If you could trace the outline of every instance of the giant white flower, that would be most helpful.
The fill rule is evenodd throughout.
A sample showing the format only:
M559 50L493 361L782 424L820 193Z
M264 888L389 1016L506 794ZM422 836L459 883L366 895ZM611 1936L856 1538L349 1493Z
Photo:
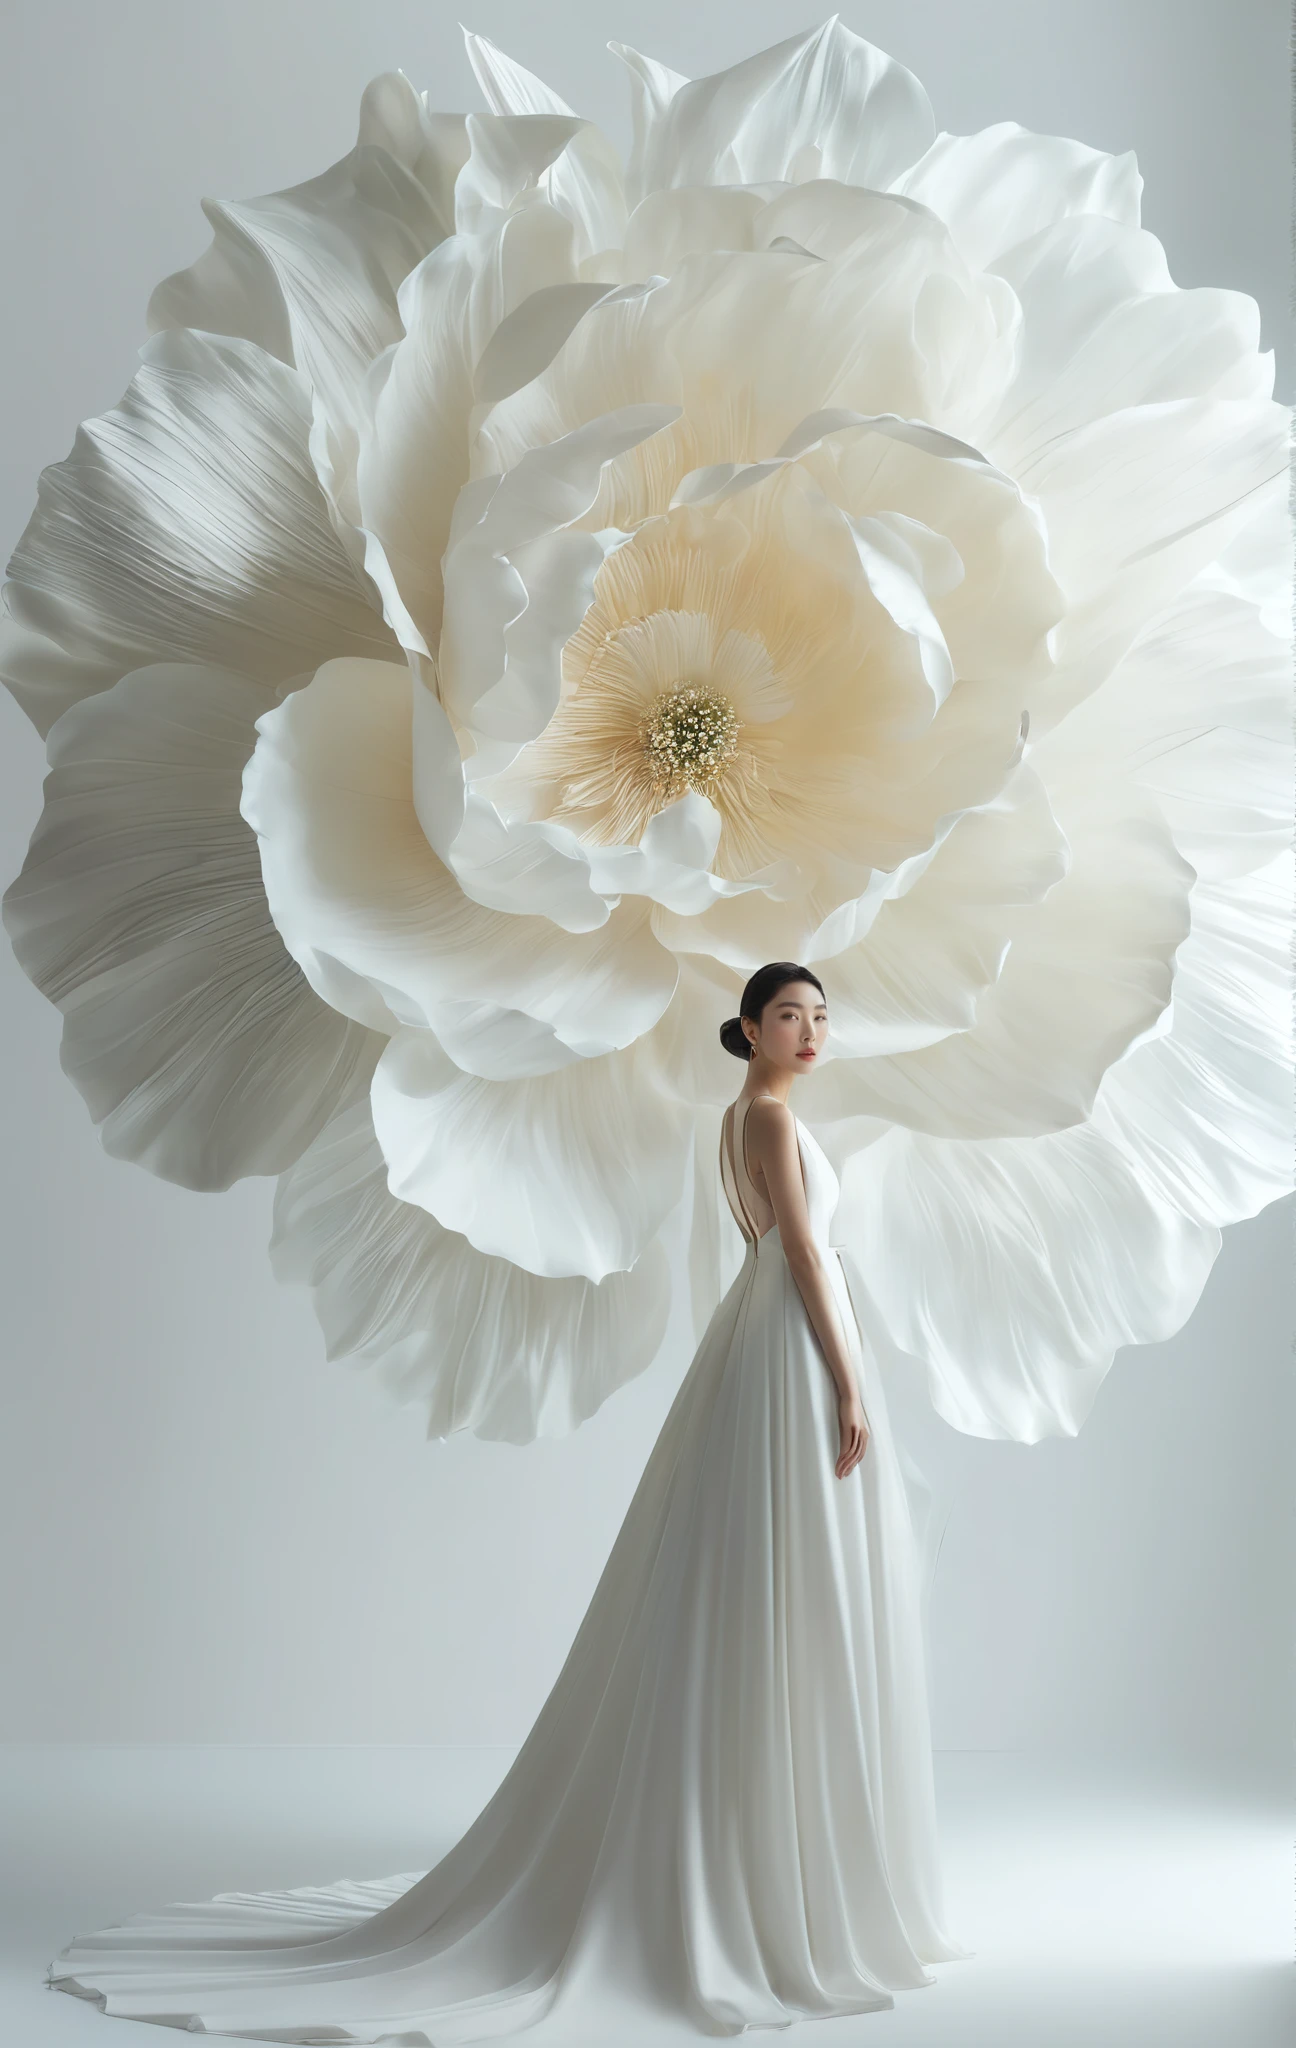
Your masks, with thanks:
M489 113L440 116L398 75L368 88L356 150L317 181L257 202L211 208L212 249L155 293L141 366L122 402L49 471L9 573L3 673L51 745L47 808L5 913L21 962L65 1013L64 1059L114 1152L198 1188L277 1172L276 1269L312 1284L331 1353L369 1359L431 1426L515 1439L571 1427L656 1354L665 1324L671 1221L688 1216L696 1324L733 1271L737 1237L718 1205L716 1121L741 1076L716 1039L752 968L774 957L813 963L829 990L831 1053L800 1106L842 1174L843 1214L891 1336L926 1368L938 1410L967 1432L1028 1438L1078 1428L1116 1346L1170 1334L1194 1305L1227 1223L1288 1187L1285 424L1249 297L1173 285L1160 244L1139 226L1136 163L1005 123L967 137L938 133L917 80L836 22L693 83L628 50L636 140L626 169L599 131L480 37L467 40Z

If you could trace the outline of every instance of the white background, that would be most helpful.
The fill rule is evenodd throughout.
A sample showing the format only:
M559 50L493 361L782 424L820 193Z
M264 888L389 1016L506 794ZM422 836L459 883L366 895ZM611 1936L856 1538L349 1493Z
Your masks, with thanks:
M270 1184L198 1197L107 1159L58 1061L58 1021L5 950L0 955L4 1090L0 1110L5 1407L0 1513L7 1563L0 1615L0 1738L35 1741L519 1742L557 1671L688 1356L678 1323L657 1366L569 1440L515 1449L464 1438L425 1444L416 1411L391 1408L350 1366L328 1366L305 1296L275 1287L265 1261ZM936 1743L944 1748L1080 1747L1285 1756L1291 1572L1290 1203L1232 1230L1195 1316L1170 1343L1119 1359L1079 1440L1028 1448L964 1440L906 1402L899 1416L951 1510L934 1611ZM442 107L480 106L451 7L401 0L24 0L5 31L3 429L0 541L6 555L29 516L40 466L65 455L78 420L114 404L130 377L151 287L207 245L200 196L246 196L311 176L351 147L361 88L376 71L399 66ZM917 70L943 127L962 132L1005 118L1140 156L1147 223L1164 241L1176 282L1242 288L1260 300L1268 345L1284 343L1287 23L1279 0L894 0L841 7L843 20ZM463 0L464 17L625 140L625 82L604 41L621 38L695 76L818 21L821 9L773 0L532 5ZM0 702L0 881L17 872L40 804L41 744L8 698Z

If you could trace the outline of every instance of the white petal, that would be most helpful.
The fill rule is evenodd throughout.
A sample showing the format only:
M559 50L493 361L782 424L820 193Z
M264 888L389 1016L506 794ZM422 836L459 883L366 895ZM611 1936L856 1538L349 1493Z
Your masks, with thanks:
M548 919L566 933L593 933L608 922L616 886L609 888L594 874L591 853L571 830L550 820L507 822L492 802L472 790L465 797L462 825L452 845L442 851L464 894L485 908Z
M164 280L149 301L150 328L192 328L247 338L298 369L315 395L316 418L312 444L320 477L345 542L358 560L355 467L362 378L368 365L402 333L396 294L402 280L453 228L455 177L468 151L464 117L431 113L402 73L387 73L373 80L362 97L357 147L322 175L285 191L238 203L204 202L214 233L211 247L195 265Z
M609 41L607 48L627 65L631 90L632 146L626 176L626 191L630 206L635 207L644 195L644 168L646 154L674 95L688 80L684 75L653 59L644 56L619 41Z
M521 116L543 114L572 115L574 110L548 85L507 55L485 37L464 28L465 47L475 76L493 114Z
M1264 626L1260 609L1250 600L1199 581L1141 635L1104 684L1055 727L1034 754L1051 779L1079 783L1116 772L1128 774L1158 799L1179 847L1198 873L1216 879L1264 865L1291 841L1290 647Z
M51 731L46 806L21 875L7 893L4 918L23 968L64 1014L63 1063L101 1127L106 1150L192 1188L221 1189L243 1175L277 1173L296 1159L337 1108L366 1090L382 1041L319 1003L285 950L266 909L255 840L238 813L240 779L258 716L275 697L268 686L218 670L159 666L131 673L106 692L68 710Z
M842 409L830 409L808 415L788 438L778 452L783 457L799 456L808 452L827 435L857 427L918 448L927 453L984 466L987 459L974 447L921 421L904 419L897 415L877 415L870 418Z
M357 519L366 536L366 567L382 594L386 617L405 648L427 655L436 647L442 600L440 569L455 499L468 471L468 419L473 401L473 366L495 320L473 320L474 299L480 292L469 245L456 238L441 244L407 279L399 300L407 335L373 364L364 387L356 465Z
M1093 216L1082 216L1048 229L1009 253L999 267L1020 305L1022 317L1015 365L985 434L999 461L1017 472L1090 421L1127 408L1191 397L1255 401L1272 395L1273 355L1259 353L1260 321L1256 301L1241 293L1205 288L1181 291L1173 283L1162 247L1153 235Z
M524 118L472 114L467 119L469 154L455 184L456 235L484 240L516 206L543 198L542 181L576 137L582 125L576 116L544 113ZM575 239L569 219L562 222L573 248Z
M721 1109L733 1099L743 1066L719 1042L720 1022L736 1013L747 976L722 964L702 952L681 957L679 986L673 1000L648 1037L659 1077L658 1085L668 1099L686 1105L691 1116L701 1108ZM698 1146L704 1141L700 1126L695 1133Z
M900 175L892 187L929 207L947 223L962 254L976 268L990 268L1003 253L1054 222L1076 214L1098 214L1137 227L1142 183L1133 151L1115 157L1068 138L1033 133L1007 120L965 136L941 132L921 159Z
M1294 1167L1291 939L1294 909L1291 849L1255 872L1196 885L1192 898L1193 928L1176 961L1173 1029L1111 1068L1100 1093L1096 1114L1101 1126L1125 1147L1149 1189L1201 1222L1231 1222L1251 1215L1292 1188Z
M647 856L686 867L709 868L717 848L720 830L719 814L707 798L698 790L687 790L683 796L659 810L646 826L641 843Z
M1041 900L1066 872L1066 846L1039 776L1023 761L995 801L962 817L910 888L881 906L864 940L830 956L814 948L805 956L817 967L829 991L830 1057L867 1058L917 1049L974 1026L981 994L1001 973L1012 929L1008 908Z
M479 704L491 693L485 734L524 743L545 729L561 695L561 649L588 608L594 575L606 552L606 544L591 532L562 532L594 504L605 465L671 424L680 415L678 406L641 405L593 419L549 445L528 450L501 479L475 522L457 531L445 559L446 609L437 660L441 695L454 719L475 729ZM537 627L533 615L542 606L543 622Z
M805 831L815 833L815 867L808 873L787 862L750 875L739 885L714 880L714 898L708 903L699 890L672 889L666 876L653 877L654 931L677 953L707 953L747 977L768 958L819 959L836 955L865 936L885 903L910 889L963 814L995 800L1014 774L1023 751L1023 721L1009 690L963 683L951 693L920 739L891 741L879 731L875 756L843 760L832 785L820 784L814 818L807 818ZM637 886L605 852L590 849L591 872L600 888Z
M1220 1244L1219 1225L1252 1215L1293 1187L1293 1136L1290 941L1293 901L1292 858L1288 852L1262 871L1193 889L1193 931L1178 951L1171 1028L1111 1065L1089 1123L1041 1137L949 1142L893 1129L845 1166L839 1224L864 1263L873 1296L893 1337L927 1369L933 1403L950 1424L971 1434L1027 1440L1078 1431L1117 1346L1162 1341L1180 1328L1195 1306Z
M578 229L580 257L596 256L621 244L627 218L618 156L594 125L583 122L543 180L545 195L558 211L566 214ZM500 116L571 115L572 111L553 90L481 36L465 30L465 43L474 72L493 114Z
M1038 508L1013 479L961 444L920 430L918 422L866 421L862 432L841 432L811 465L826 490L851 511L890 521L902 516L906 538L924 549L923 584L958 676L1042 684L1053 669L1048 637L1067 609L1050 563L1050 539ZM937 551L942 544L948 566L942 571Z
M1286 409L1267 402L1183 400L1112 413L1046 450L1019 479L1040 501L1050 536L1051 566L1071 605L1056 633L1057 671L1028 695L1032 731L1038 739L1104 679L1147 621L1164 608L1266 502L1274 482L1287 474Z
M1143 1185L1127 1154L1091 1123L1042 1137L952 1142L895 1129L856 1155L845 1170L837 1227L867 1274L871 1296L892 1338L926 1369L932 1405L951 1426L973 1436L1033 1442L1047 1436L1077 1434L1118 1346L1162 1341L1181 1327L1194 1306L1221 1243L1218 1229L1192 1221Z
M197 262L158 284L148 306L149 329L190 328L248 339L295 366L325 393L348 381L401 330L395 316L395 288L418 260L453 228L453 181L468 151L463 116L430 114L403 74L392 72L373 79L362 97L357 147L322 174L290 189L235 203L205 202L204 211L214 230L212 245Z
M622 265L623 278L644 280L673 275L689 256L703 252L756 249L756 226L768 204L762 191L738 186L719 187L690 187L653 193L636 207L627 225Z
M546 286L532 293L499 324L477 363L474 380L474 395L477 400L494 402L510 395L545 369L588 309L605 295L608 289L603 283L565 282Z
M585 1057L629 1043L652 1025L670 1001L678 973L673 958L652 936L642 905L620 907L589 935L573 936L546 919L486 910L468 898L428 845L414 810L411 783L411 678L395 664L326 663L311 683L261 720L256 750L244 777L243 811L260 838L262 867L272 912L289 950L319 993L336 1008L378 1026L433 1023L444 1003L484 1003L523 1013Z
M869 518L847 518L864 574L874 596L900 629L912 639L925 682L931 693L921 725L926 725L954 687L954 670L949 650L927 595L927 567L932 564L939 595L962 578L962 564L950 543L917 522L892 514ZM958 568L957 576L949 576L951 555Z
M748 183L812 176L884 189L928 147L935 128L926 94L913 74L833 19L818 28L791 38L717 74L680 85L662 105L659 85L645 108L642 192L669 186Z
M662 1095L656 1083L651 1049L647 1041L534 1078L499 1083L463 1074L425 1030L399 1032L378 1064L372 1095L375 1131L389 1165L392 1194L420 1205L483 1251L550 1278L581 1275L596 1281L631 1267L649 1245L681 1194L691 1134L687 1116Z
M370 571L381 586L394 629L413 653L435 652L441 628L442 598L441 560L450 537L454 503L469 474L470 426L477 366L497 330L510 314L541 289L577 282L572 224L536 194L517 212L487 212L480 232L458 234L432 251L400 288L400 309L406 336L372 366L365 386L357 462L359 518L375 549ZM400 601L394 606L384 580L384 568Z
M972 1138L1040 1133L1078 1123L1089 1115L1107 1068L1144 1037L1168 1027L1175 952L1189 928L1188 897L1194 871L1178 854L1156 807L1120 783L1050 794L1072 853L1070 871L1040 901L1005 913L1012 945L998 979L980 996L975 1026L914 1053L828 1064L816 1083L825 1116L871 1115L944 1137Z
M14 618L9 602L13 585L0 589L0 678L43 736L63 705L71 704L111 687L121 674L119 660L86 652L74 655L49 635Z
M473 517L456 518L445 562L446 605L438 658L438 704L420 699L413 728L415 805L429 840L468 894L487 907L547 915L570 930L592 930L607 919L605 871L621 850L599 856L566 827L552 821L508 818L483 792L471 787L463 797L461 823L453 782L447 787L448 724L445 712L480 743L500 742L488 756L489 771L497 774L526 742L542 733L562 697L562 649L588 609L597 569L620 536L565 529L593 505L605 466L675 420L677 407L640 404L589 421L543 447L528 449L487 493L478 479L472 494ZM686 878L686 893L711 898L720 885ZM643 865L647 850L624 856ZM609 893L623 889L619 872Z
M720 820L713 804L697 790L690 790L652 816L636 847L590 846L584 850L594 886L610 895L635 895L650 898L655 905L690 923L712 909L753 896L791 895L798 887L799 873L792 861L775 861L734 881L710 873L709 862L719 838ZM668 915L660 920L654 912L654 928L674 948L679 928ZM546 824L547 833L560 829Z
M670 1274L661 1244L651 1243L631 1271L611 1274L598 1285L582 1278L543 1279L475 1250L461 1235L443 1229L425 1210L396 1200L387 1189L387 1167L374 1137L368 1104L362 1103L334 1118L277 1188L271 1253L278 1278L310 1285L330 1360L350 1356L371 1369L390 1396L425 1406L429 1437L467 1429L484 1438L520 1444L569 1432L595 1412L607 1397L651 1365L665 1333Z
M966 432L947 433L944 425L965 402L968 378L997 401L1013 359L1013 336L1005 330L996 297L1017 304L1002 281L974 276L961 265L939 223L885 194L847 194L866 210L846 254L833 263L757 249L720 250L689 258L675 275L636 292L611 292L584 314L545 371L494 407L478 431L475 468L508 471L532 447L546 445L593 417L641 403L679 403L683 414L677 426L609 470L592 526L630 529L645 517L665 511L685 475L714 467L717 485L746 464L784 461L851 421L870 435L987 467Z
M1200 580L1255 604L1264 629L1282 641L1291 641L1293 626L1293 558L1296 553L1296 533L1287 512L1287 493L1280 479L1263 500L1256 517L1244 524L1220 552Z
M43 471L38 506L11 560L7 602L21 627L47 637L47 658L28 675L19 654L9 654L10 686L41 729L84 690L87 659L114 676L159 660L212 663L266 682L282 682L339 653L384 654L393 644L331 526L308 452L309 395L297 374L249 343L180 330L156 334L141 352L140 370L116 410L81 427L69 458ZM48 658L49 644L66 650L69 660L62 673Z
M441 1047L462 1071L489 1080L524 1079L550 1073L585 1056L564 1043L552 1027L504 1004L474 999L448 999L428 1005L428 1024Z

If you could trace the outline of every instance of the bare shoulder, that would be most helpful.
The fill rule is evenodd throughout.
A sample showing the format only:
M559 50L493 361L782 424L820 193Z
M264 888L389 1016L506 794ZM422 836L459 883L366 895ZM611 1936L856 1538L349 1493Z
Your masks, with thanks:
M777 1145L795 1134L795 1118L789 1107L772 1096L762 1096L753 1099L747 1114L747 1127L753 1138Z

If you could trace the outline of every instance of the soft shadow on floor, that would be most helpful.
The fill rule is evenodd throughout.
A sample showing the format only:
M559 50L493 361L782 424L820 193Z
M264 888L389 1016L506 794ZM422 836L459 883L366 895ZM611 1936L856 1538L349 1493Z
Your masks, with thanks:
M1291 1813L1274 1773L1176 1763L958 1751L937 1756L950 1928L976 1956L940 1969L936 1985L899 1998L894 2011L789 2029L768 2039L816 2048L1216 2048L1287 2048L1296 2035L1296 1971L1292 1964ZM70 1938L169 1901L426 1869L453 1843L504 1774L511 1751L443 1749L15 1746L0 1750L3 1869L0 1875L0 2041L22 2048L162 2048L172 2030L102 2016L93 2005L44 1987L45 1965ZM666 2037L618 2013L615 2048L649 2048ZM606 2031L595 2043L569 2035L543 2048L610 2048Z

